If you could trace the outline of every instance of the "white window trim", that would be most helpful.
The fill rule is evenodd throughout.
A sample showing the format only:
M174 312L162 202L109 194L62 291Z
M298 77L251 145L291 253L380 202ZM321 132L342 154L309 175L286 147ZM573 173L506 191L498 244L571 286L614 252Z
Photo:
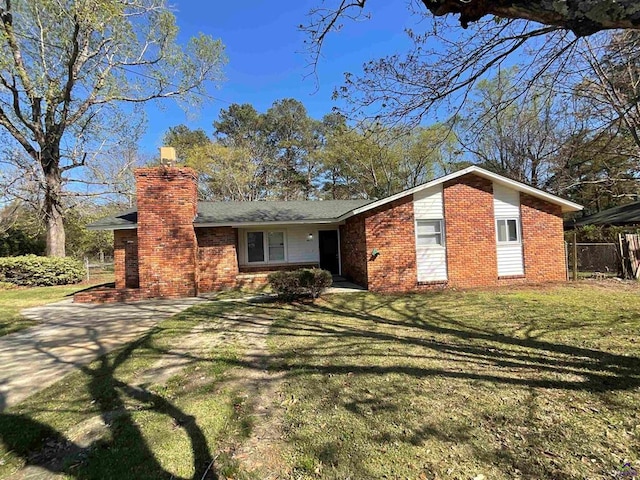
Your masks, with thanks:
M288 256L287 233L286 229L271 229L267 230L261 229L251 229L245 231L244 236L245 243L244 250L247 265L283 264L288 262ZM269 258L269 250L268 233L281 232L283 236L284 260L270 261ZM264 261L249 261L249 246L248 237L249 233L263 233L263 243Z
M515 216L508 217L496 217L495 222L495 229L496 241L497 245L518 245L522 244L522 238L521 231L520 218ZM508 221L510 220L514 220L516 224L516 230L517 240L513 241L509 240L501 241L499 240L498 225L498 221ZM507 229L507 236L508 234L508 227Z
M446 248L446 239L445 230L444 219L440 218L420 218L415 220L414 224L415 238L415 246L422 248ZM442 243L438 244L423 245L419 245L418 241L419 237L418 228L418 222L439 222L440 226L440 234Z

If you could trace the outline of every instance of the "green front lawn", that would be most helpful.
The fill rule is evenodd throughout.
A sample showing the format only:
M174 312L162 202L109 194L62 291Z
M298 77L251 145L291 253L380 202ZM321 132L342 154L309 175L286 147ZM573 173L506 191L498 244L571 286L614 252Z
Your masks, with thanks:
M76 292L94 285L112 281L113 274L93 277L89 283L85 282L75 285L55 286L49 287L17 288L9 290L0 290L0 336L6 335L32 326L37 323L20 315L20 310L30 307L38 306L62 300Z
M584 282L567 286L389 296L364 293L327 296L313 304L244 303L216 302L200 305L164 322L137 343L112 354L0 415L0 479L24 465L37 464L66 478L216 478L369 479L573 479L632 478L630 468L640 469L640 290L636 287L602 287ZM264 400L245 381L266 368L280 381L271 398L271 417L265 415ZM256 332L255 318L274 318L267 340L268 350L245 345L236 333L240 327ZM183 367L167 376L156 372L158 362L168 358L184 361Z
M584 284L540 289L499 290L492 292L449 292L403 296L355 295L335 296L311 305L272 309L278 320L270 338L274 368L288 370L284 417L286 438L295 453L289 464L298 478L355 479L391 478L582 479L618 478L628 461L640 472L640 291L593 287Z

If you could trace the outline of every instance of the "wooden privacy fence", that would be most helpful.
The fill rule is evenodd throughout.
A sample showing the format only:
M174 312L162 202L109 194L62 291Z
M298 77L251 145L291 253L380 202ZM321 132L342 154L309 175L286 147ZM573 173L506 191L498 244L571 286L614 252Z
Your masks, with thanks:
M622 260L622 274L624 278L631 278L640 279L640 235L636 234L619 234L619 244Z

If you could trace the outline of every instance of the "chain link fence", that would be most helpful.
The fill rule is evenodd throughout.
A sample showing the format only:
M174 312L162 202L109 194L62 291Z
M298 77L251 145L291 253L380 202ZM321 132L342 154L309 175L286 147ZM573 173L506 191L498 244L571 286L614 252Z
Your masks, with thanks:
M86 279L90 280L94 277L100 275L113 273L114 269L114 260L112 256L102 254L98 256L94 257L84 257L84 263L86 271Z
M608 276L615 276L620 274L621 262L619 248L615 243L576 243L577 255L577 270L579 274L602 274ZM574 267L574 254L573 250L574 246L572 243L567 243L567 263L569 271L569 279Z

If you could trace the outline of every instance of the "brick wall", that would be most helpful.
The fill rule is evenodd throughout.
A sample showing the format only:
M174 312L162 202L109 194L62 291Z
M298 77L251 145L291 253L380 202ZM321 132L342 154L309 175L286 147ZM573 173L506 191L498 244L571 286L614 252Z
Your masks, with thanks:
M128 302L133 302L147 299L151 297L150 292L137 288L131 288L119 289L98 287L96 288L91 288L74 294L74 302L79 303L105 303Z
M152 297L181 297L197 295L196 261L197 243L193 223L197 210L197 174L193 169L185 167L158 167L156 168L140 168L135 171L137 190L138 224L138 253L140 288L149 292Z
M271 272L280 271L290 271L307 268L319 268L320 266L318 262L302 262L298 263L279 264L259 265L244 265L239 267L240 273L245 273L249 274L254 273L263 273L267 274Z
M409 195L386 205L362 214L365 218L366 244L368 259L367 267L368 285L369 290L381 292L409 291L417 289L417 281L414 222L413 195ZM378 250L379 255L375 257L370 256L374 248Z
M566 264L564 242L563 220L561 207L523 193L521 197L521 216L524 257L525 274L528 282L538 282L561 281L566 280Z
M340 226L340 247L342 275L349 280L366 288L368 287L367 272L367 263L368 259L367 244L365 232L365 219L363 215L359 215L346 220L345 224Z
M443 187L443 193L448 275L449 285L463 288L490 286L498 284L493 191L492 182L472 174L468 174L445 183Z
M139 285L137 241L137 233L135 229L128 230L114 230L114 263L115 285L117 289L130 288L137 288Z
M237 229L229 227L217 227L215 228L197 228L196 233L198 248L198 292L206 292L235 287L238 272L237 243Z

